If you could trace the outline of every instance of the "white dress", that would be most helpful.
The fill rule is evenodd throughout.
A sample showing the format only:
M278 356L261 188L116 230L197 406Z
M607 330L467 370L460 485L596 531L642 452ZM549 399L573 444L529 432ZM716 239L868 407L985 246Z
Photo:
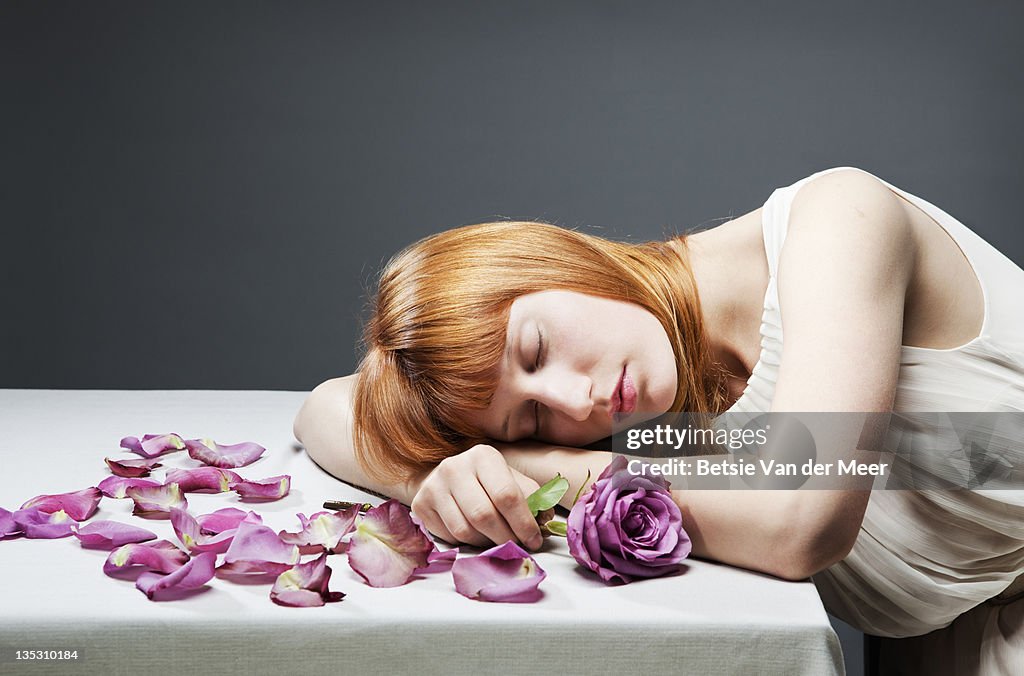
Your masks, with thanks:
M827 610L867 633L884 637L920 637L881 642L883 673L1024 674L1024 490L873 490L856 543L847 558L813 577ZM1024 271L956 219L931 204L884 182L888 187L925 212L954 239L974 269L984 293L985 315L980 335L960 347L942 350L903 346L894 407L896 412L1024 411ZM770 275L764 302L759 359L742 394L728 412L749 413L769 411L781 360L783 331L776 281L780 253L786 236L790 205L801 186L832 168L775 191L762 208L762 227ZM1024 467L1024 438L1011 445L1018 467ZM923 449L937 440L926 437L912 441Z

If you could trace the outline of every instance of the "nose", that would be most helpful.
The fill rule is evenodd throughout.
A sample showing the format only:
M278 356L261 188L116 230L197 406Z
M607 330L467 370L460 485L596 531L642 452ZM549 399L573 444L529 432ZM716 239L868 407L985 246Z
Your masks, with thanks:
M551 409L564 414L576 421L583 422L589 418L593 409L592 393L593 383L585 374L549 371L538 375L532 385L530 397Z

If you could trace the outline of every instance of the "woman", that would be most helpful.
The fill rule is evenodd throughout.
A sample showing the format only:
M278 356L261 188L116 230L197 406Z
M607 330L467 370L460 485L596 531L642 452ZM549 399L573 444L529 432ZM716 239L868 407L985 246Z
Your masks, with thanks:
M338 477L403 500L440 538L480 545L514 539L535 548L542 540L522 498L558 471L571 480L570 500L588 473L595 477L611 458L606 452L578 450L620 429L672 409L704 413L768 411L1024 411L1024 322L1017 313L1024 272L956 220L930 204L855 168L826 170L774 192L762 208L713 229L662 243L623 245L541 224L498 223L457 229L417 243L394 258L383 273L359 374L326 382L315 390L296 419L296 434L317 462ZM1024 491L832 491L675 491L694 554L790 579L813 577L829 610L871 634L912 639L882 645L883 665L932 673L1010 673L1024 662Z

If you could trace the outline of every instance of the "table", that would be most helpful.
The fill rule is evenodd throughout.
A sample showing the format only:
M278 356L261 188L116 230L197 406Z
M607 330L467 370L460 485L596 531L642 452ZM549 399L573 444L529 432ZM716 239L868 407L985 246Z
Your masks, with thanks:
M86 549L73 537L57 540L5 539L0 544L0 673L121 674L172 673L294 673L393 674L568 673L843 674L841 647L811 582L789 582L719 564L692 559L683 575L610 588L577 567L563 540L553 538L535 558L548 573L539 603L495 604L472 601L456 594L450 573L433 574L394 589L370 588L350 569L344 555L330 556L331 589L345 592L345 600L318 608L283 608L269 601L269 585L241 585L214 577L203 590L179 601L151 602L128 581L111 579L101 572L107 551ZM236 471L253 480L284 473L292 475L291 493L279 501L253 505L239 502L235 493L188 495L190 513L203 514L228 505L256 510L273 529L300 530L296 512L316 513L324 499L380 501L335 479L313 463L292 437L292 421L307 393L282 391L133 391L0 389L0 506L12 511L34 495L60 493L92 486L110 474L102 458L134 458L117 447L122 436L174 432L186 438L210 437L223 444L254 440L268 449L260 460ZM94 519L116 519L143 526L176 543L169 521L131 517L131 501L104 498ZM17 649L77 649L76 662L15 662ZM183 452L165 456L167 467L199 466Z

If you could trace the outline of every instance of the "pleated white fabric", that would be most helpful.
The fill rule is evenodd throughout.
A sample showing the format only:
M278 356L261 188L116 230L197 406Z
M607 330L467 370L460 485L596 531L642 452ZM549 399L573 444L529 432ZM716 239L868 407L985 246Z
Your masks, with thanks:
M872 493L858 538L848 557L813 578L828 611L866 632L880 637L922 637L886 643L883 659L894 672L977 674L1024 674L1024 490L877 490ZM1024 271L964 225L929 202L882 182L928 215L957 242L978 276L985 298L985 318L979 336L958 348L940 350L905 346L902 350L895 404L896 413L909 418L925 412L1024 411ZM749 413L769 411L781 361L784 327L776 284L780 254L786 235L790 206L799 188L835 167L774 191L762 209L762 225L770 276L762 315L760 356L743 393L729 412ZM909 426L902 441L942 456L942 440L923 427ZM1006 451L1016 467L1024 467L1024 439L1016 439ZM927 453L924 457L922 470L929 470Z

